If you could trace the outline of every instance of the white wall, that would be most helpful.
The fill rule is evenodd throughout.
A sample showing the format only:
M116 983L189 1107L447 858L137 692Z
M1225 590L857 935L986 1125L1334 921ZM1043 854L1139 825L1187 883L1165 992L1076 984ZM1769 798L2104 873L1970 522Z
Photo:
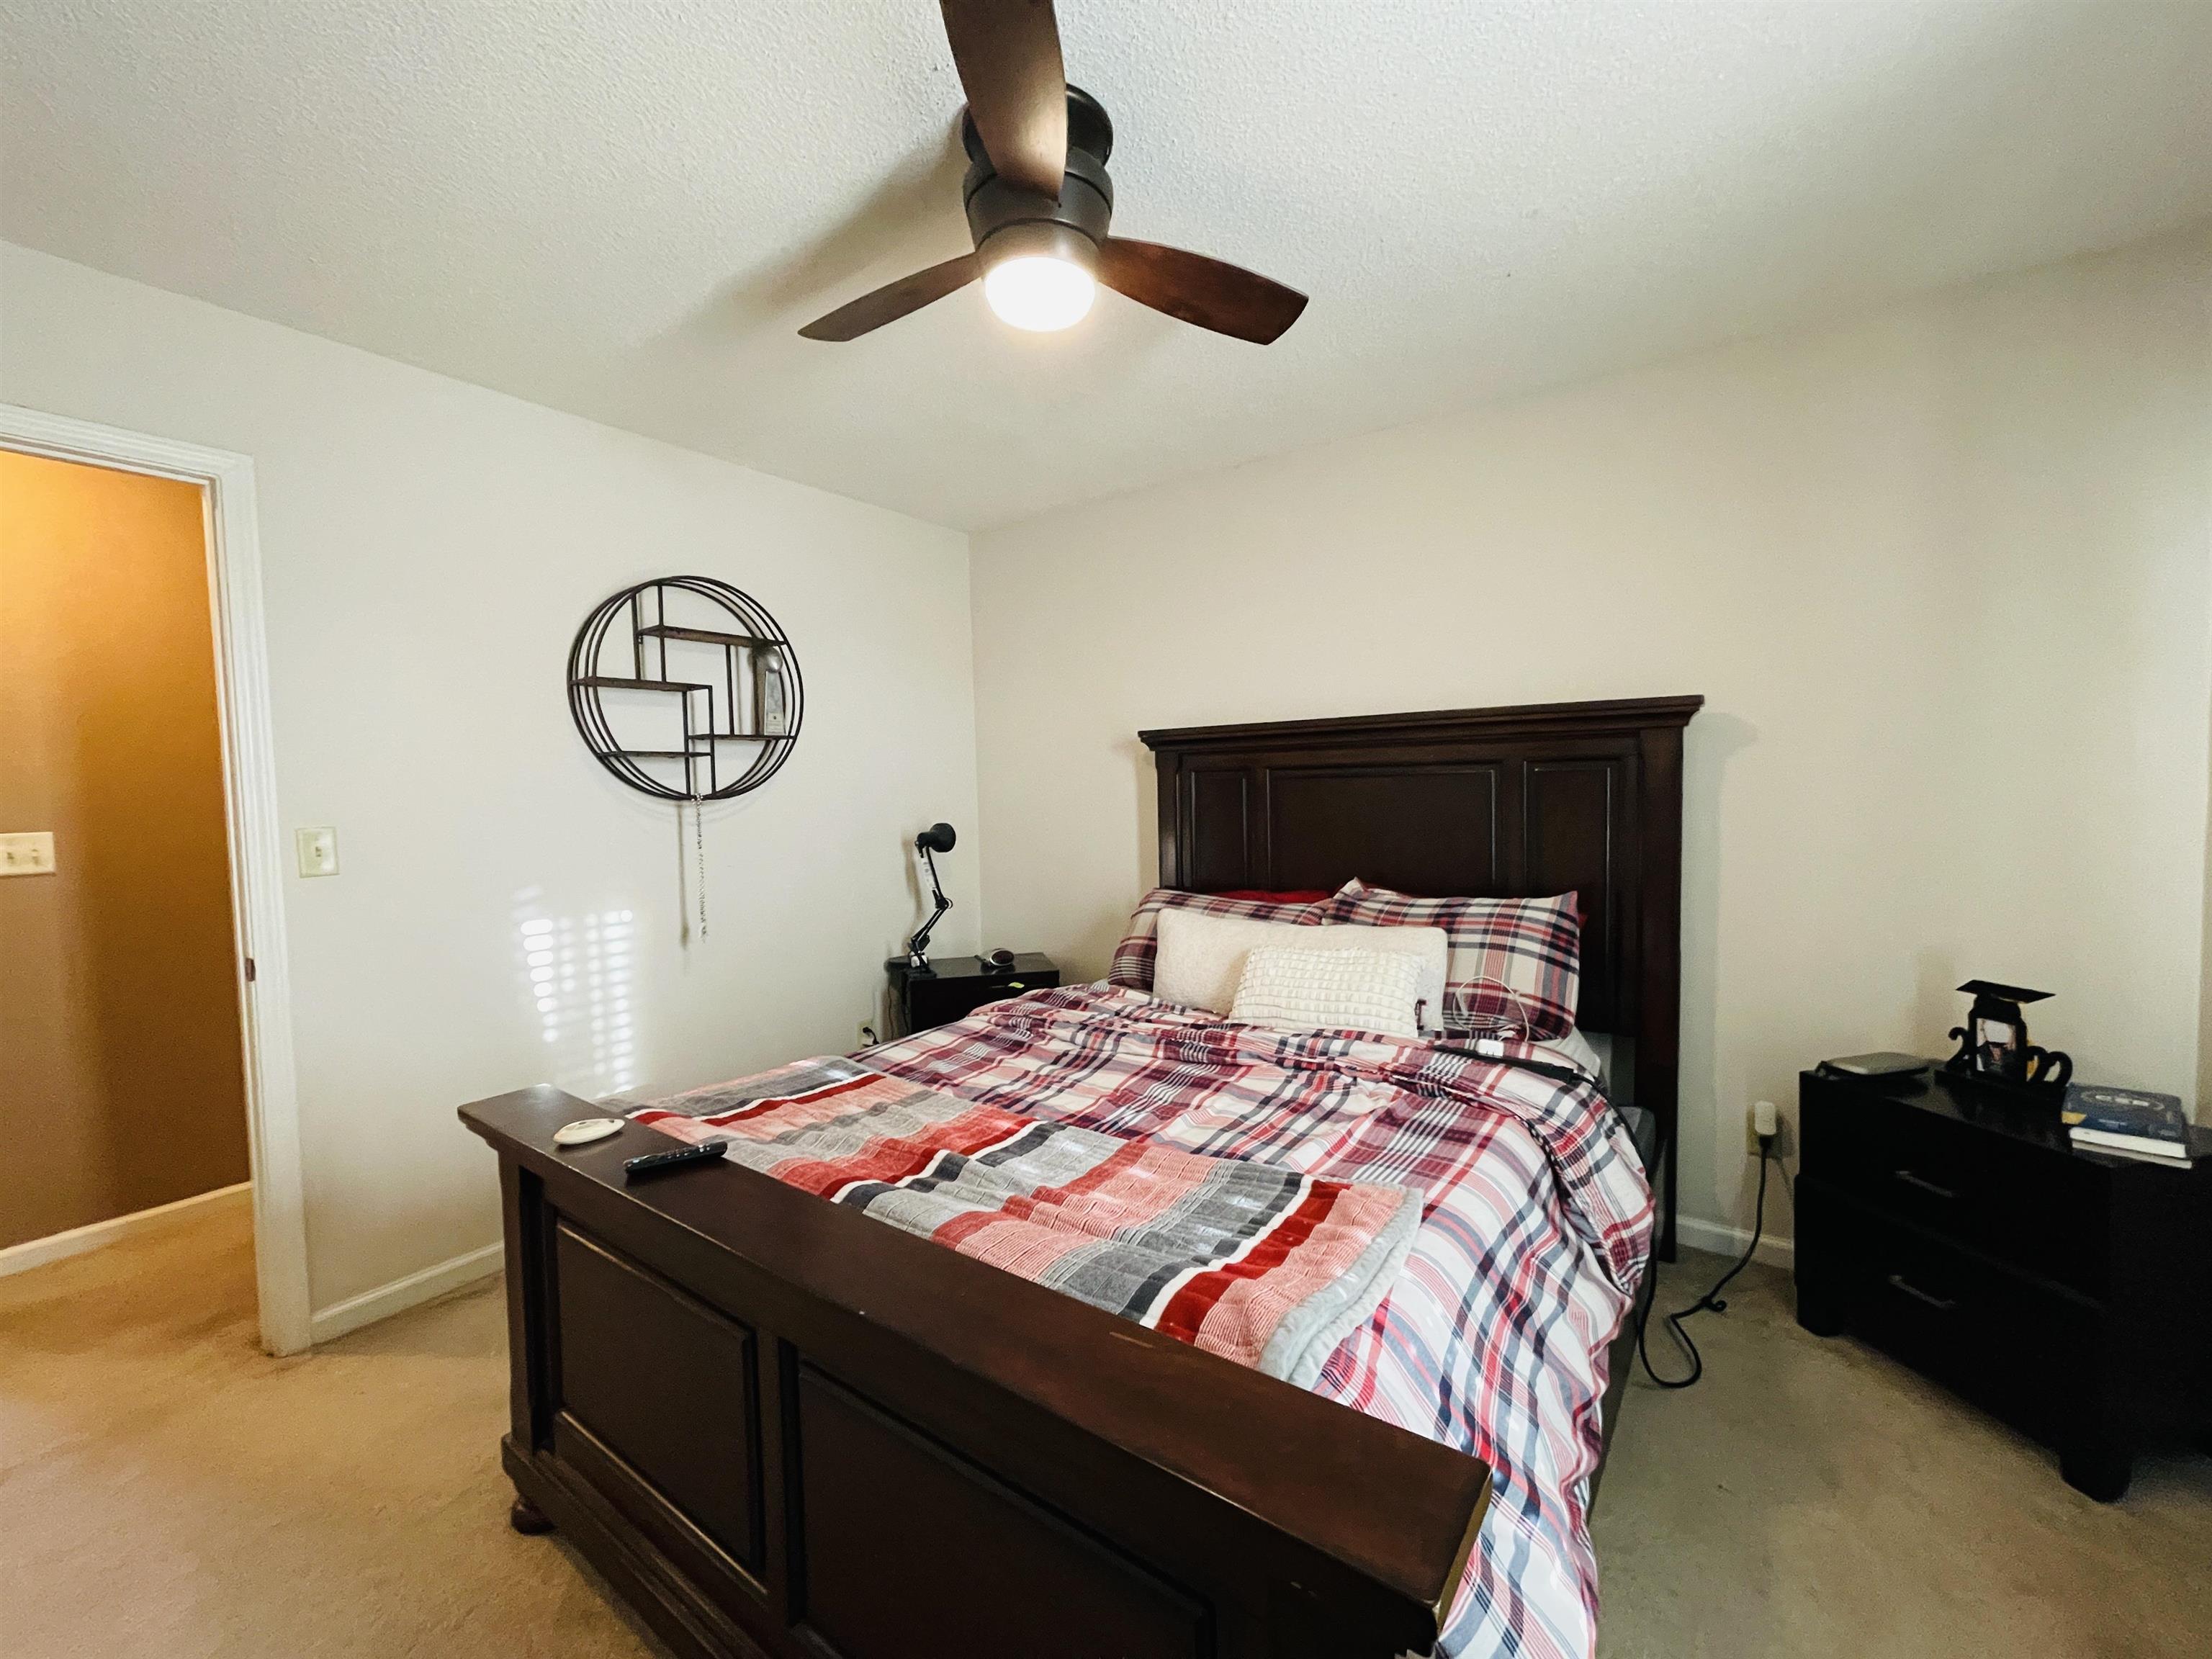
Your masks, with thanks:
M342 873L286 884L314 1306L320 1310L497 1239L493 1159L453 1117L460 1102L547 1079L586 1092L628 1083L683 1086L853 1044L857 1021L875 1013L884 961L919 915L906 847L916 829L943 817L963 831L945 879L961 898L976 893L969 596L963 536L14 247L0 248L0 400L249 454L257 464L281 804L287 825L336 825ZM787 627L806 673L806 727L788 765L765 789L707 812L708 936L680 946L673 811L623 788L588 757L569 720L562 685L571 636L593 603L623 583L675 571L719 576L754 593ZM564 1030L549 1044L524 969L521 924L544 917L575 933L629 912L635 935L600 963L628 990L629 1054L611 999L594 1018L582 990L557 998ZM941 942L973 948L976 907L955 909Z
M2016 977L2062 993L2033 1026L2098 1076L2191 1092L2203 971L2212 477L2212 234L2203 233L1948 293L1822 331L1739 346L1592 386L1057 512L976 538L971 718L969 575L961 536L12 247L0 247L0 400L246 453L258 461L282 801L287 825L337 824L343 873L288 885L315 1304L324 1309L495 1238L490 1158L453 1120L455 1103L532 1080L677 1086L848 1043L917 906L902 843L939 816L961 826L945 946L1039 945L1095 974L1155 866L1146 726L1692 690L1711 700L1687 734L1684 1204L1691 1217L1743 1219L1741 1110L1761 1094L1790 1103L1799 1065L1859 1046L1938 1047L1968 974ZM592 603L623 582L676 569L722 576L757 594L794 635L808 675L808 731L789 768L759 795L708 814L711 933L680 948L672 815L619 787L580 751L559 690L568 638ZM523 921L585 922L630 911L634 1075L542 1029L520 955ZM991 856L976 895L976 744Z
M1145 726L1687 692L1709 699L1687 732L1682 1190L1685 1217L1745 1221L1744 1112L1760 1096L1794 1106L1796 1071L1825 1055L1892 1046L1941 1053L1968 975L2009 978L2060 994L2031 1017L2035 1038L2075 1050L2085 1076L2194 1093L2206 852L2209 620L2212 602L2212 233L2194 234L1948 292L1820 331L1743 344L1512 405L1351 441L1049 514L977 537L972 550L986 904L993 940L1051 951L1095 974L1155 866L1151 765L1133 733Z

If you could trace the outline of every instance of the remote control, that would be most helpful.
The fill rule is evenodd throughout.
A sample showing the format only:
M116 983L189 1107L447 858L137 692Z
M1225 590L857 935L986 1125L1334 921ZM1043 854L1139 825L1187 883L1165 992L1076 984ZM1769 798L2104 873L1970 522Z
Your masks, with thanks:
M728 1143L726 1139L697 1145L683 1146L670 1152L645 1155L626 1160L623 1167L626 1179L651 1175L704 1161L717 1160L722 1158Z

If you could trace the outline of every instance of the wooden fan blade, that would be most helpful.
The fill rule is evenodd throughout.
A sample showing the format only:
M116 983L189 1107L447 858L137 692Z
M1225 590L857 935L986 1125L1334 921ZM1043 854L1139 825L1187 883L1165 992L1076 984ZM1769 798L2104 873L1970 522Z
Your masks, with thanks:
M805 338L837 342L852 340L930 304L976 279L981 273L979 257L972 252L908 275L860 297L805 325L799 332Z
M1054 13L1050 0L939 0L947 37L975 130L1000 177L1019 187L1056 200L1060 191L1066 163L1066 88Z
M1099 249L1097 279L1136 301L1197 326L1258 343L1272 343L1296 321L1307 304L1307 296L1244 269L1171 246L1110 236Z

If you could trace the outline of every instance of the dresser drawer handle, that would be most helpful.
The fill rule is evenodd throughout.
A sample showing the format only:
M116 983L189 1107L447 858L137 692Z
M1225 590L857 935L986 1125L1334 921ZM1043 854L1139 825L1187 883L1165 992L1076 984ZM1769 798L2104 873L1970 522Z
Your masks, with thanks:
M1942 1200L1955 1200L1958 1195L1955 1191L1920 1176L1910 1169L1899 1169L1893 1171L1894 1179Z
M1900 1274L1893 1273L1888 1276L1887 1282L1892 1288L1923 1304L1939 1312L1948 1313L1956 1309L1956 1300L1936 1297L1911 1284Z

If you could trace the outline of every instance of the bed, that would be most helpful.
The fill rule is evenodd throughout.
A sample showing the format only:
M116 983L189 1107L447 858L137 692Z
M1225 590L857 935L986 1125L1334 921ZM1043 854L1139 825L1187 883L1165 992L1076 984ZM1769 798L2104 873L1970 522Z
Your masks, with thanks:
M1465 1642L1468 1585L1486 1571L1492 1594L1559 1567L1545 1555L1490 1549L1482 1529L1497 1472L1481 1456L1170 1339L734 1164L626 1190L619 1167L651 1129L571 1152L553 1147L552 1129L594 1109L548 1087L465 1106L462 1119L498 1152L503 1194L512 1384L503 1456L522 1530L556 1526L674 1649L688 1655L923 1659L931 1655L1306 1656L1375 1659ZM1354 876L1417 894L1580 893L1584 925L1578 1025L1609 1039L1614 1102L1647 1131L1640 1151L1661 1198L1658 1249L1671 1255L1679 938L1681 732L1699 700L1672 698L1144 732L1158 770L1160 883L1188 891L1332 887ZM1073 987L979 1014L972 1030L883 1054L954 1090L996 1085L957 1075L975 1055L1046 1044L1054 1022L1084 1022L1075 1043L1118 1020L1116 1042L1174 1042L1172 1012ZM1577 1500L1595 1487L1627 1369L1616 1337L1589 1462L1570 1481ZM1486 1650L1547 1652L1561 1615L1546 1614Z

